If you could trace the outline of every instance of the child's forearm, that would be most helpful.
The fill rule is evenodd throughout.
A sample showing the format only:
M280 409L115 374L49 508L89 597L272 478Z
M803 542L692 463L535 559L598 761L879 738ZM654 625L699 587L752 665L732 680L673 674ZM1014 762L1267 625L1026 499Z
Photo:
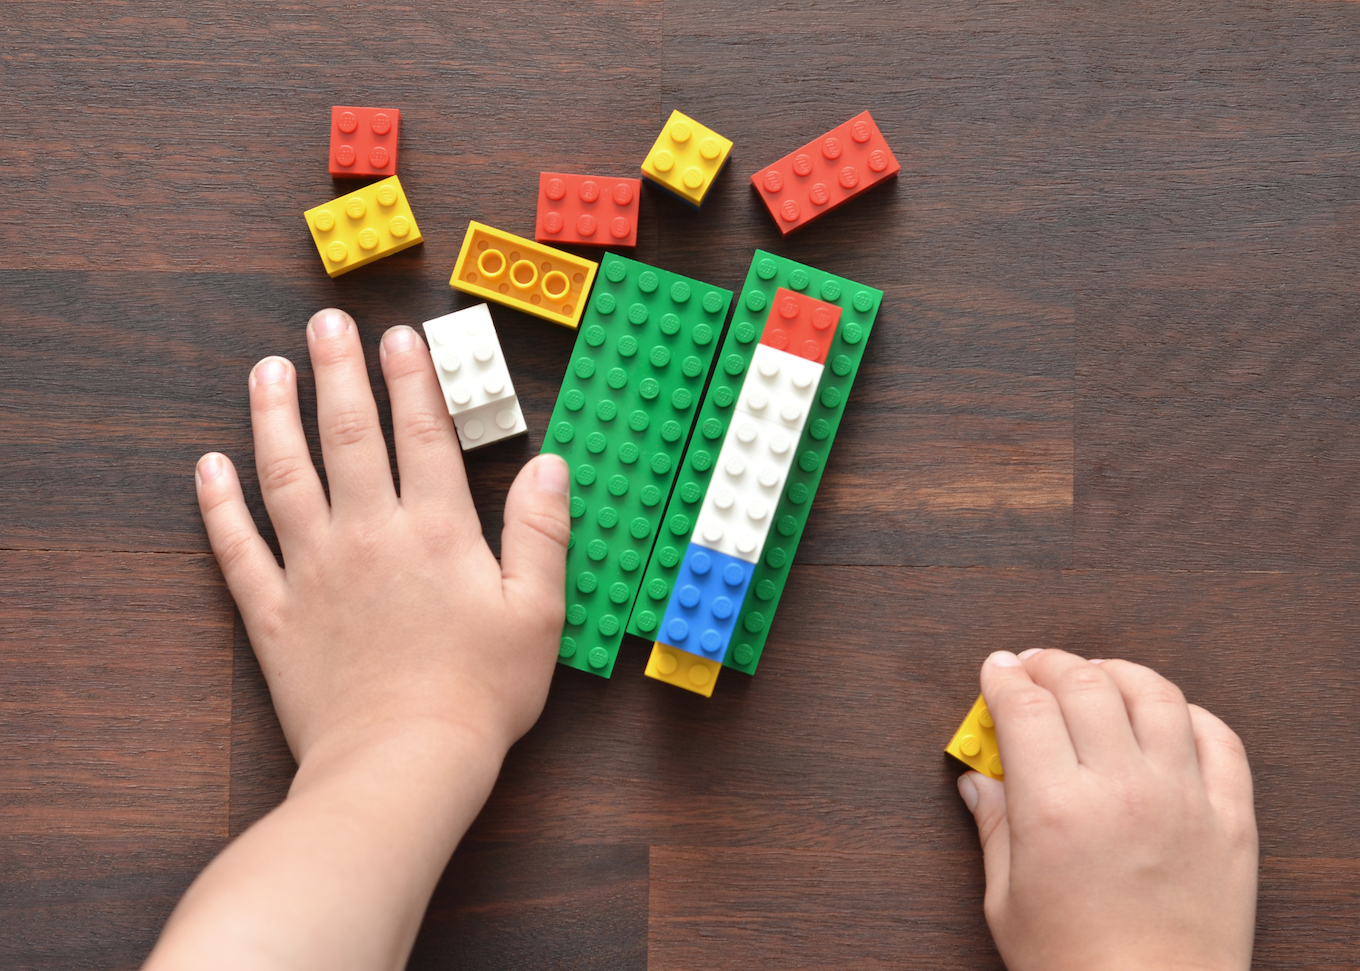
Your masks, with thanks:
M300 769L286 801L235 841L199 876L178 907L146 967L155 971L173 968L331 969L404 967L431 893L452 852L491 791L504 753L456 729L433 726L429 732L374 739L340 753L315 752Z

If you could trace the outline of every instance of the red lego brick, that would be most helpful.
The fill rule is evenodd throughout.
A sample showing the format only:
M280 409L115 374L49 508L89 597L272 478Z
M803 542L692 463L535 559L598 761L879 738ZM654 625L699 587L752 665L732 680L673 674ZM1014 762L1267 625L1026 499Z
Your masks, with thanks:
M770 211L782 234L786 235L818 218L827 212L897 174L900 167L869 112L864 112L753 175L752 184Z
M832 342L841 314L841 308L781 287L777 289L761 338L761 343L819 363L823 362Z
M540 242L622 247L636 246L641 180L636 178L614 178L541 172L535 239Z
M329 172L334 177L390 177L396 172L400 114L399 109L333 106L332 113Z

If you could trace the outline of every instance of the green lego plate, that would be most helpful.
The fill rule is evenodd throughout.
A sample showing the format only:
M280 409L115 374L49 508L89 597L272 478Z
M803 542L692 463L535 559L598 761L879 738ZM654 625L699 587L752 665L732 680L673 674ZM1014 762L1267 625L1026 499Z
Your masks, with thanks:
M724 666L754 674L852 385L883 296L879 290L758 250L754 257L709 392L701 407L697 433L692 439L664 517L664 524L650 559L627 631L654 639L706 490L712 465L722 441L735 399L777 288L782 287L840 306L842 314L819 387L760 562L756 566ZM740 368L732 355L740 356Z
M572 530L567 563L567 616L560 644L559 663L605 677L612 673L622 636L698 407L733 293L608 252L604 257L541 450L563 455L570 468Z

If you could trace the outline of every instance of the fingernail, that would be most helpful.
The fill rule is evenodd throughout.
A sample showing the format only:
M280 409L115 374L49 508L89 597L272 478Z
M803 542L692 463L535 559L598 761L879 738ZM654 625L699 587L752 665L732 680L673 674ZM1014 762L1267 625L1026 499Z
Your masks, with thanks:
M965 773L958 778L957 784L959 793L969 811L975 812L979 797L979 793L970 773Z
M271 384L281 382L286 377L288 365L287 360L277 357L270 357L264 359L257 364L254 370L254 377L257 384Z
M1097 665L1103 664L1106 659L1090 659L1090 663Z
M219 453L209 453L200 458L196 468L196 475L200 484L212 481L221 475L225 468L224 457Z
M1021 660L1014 653L1007 651L998 651L991 654L987 659L987 663L993 666L1000 667L1013 667L1021 665Z
M569 479L567 462L559 456L550 454L539 458L534 471L536 483L544 490L564 495L569 494Z
M405 324L392 328L384 335L382 342L385 349L391 353L400 353L411 349L415 346L417 338L413 329Z
M342 311L334 309L326 309L315 314L311 319L310 324L316 337L327 338L337 336L346 332L351 323L350 317Z
M1044 650L1043 648L1031 648L1019 653L1018 657L1022 660L1026 659Z

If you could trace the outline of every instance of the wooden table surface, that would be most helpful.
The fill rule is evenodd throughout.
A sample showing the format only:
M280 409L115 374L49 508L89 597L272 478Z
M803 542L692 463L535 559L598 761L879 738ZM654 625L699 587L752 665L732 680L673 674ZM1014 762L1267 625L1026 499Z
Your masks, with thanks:
M256 518L267 527L252 468L245 376L257 358L279 352L299 363L306 412L314 407L302 325L314 309L337 304L359 320L376 382L379 334L477 302L446 286L468 219L531 235L540 169L632 175L672 107L691 113L737 143L730 164L699 213L648 189L636 258L736 290L756 246L880 287L887 294L758 676L727 672L708 701L642 677L648 646L628 638L611 682L559 668L542 722L512 751L499 784L438 889L411 963L418 968L1000 968L982 918L980 851L942 748L977 693L977 666L991 649L1049 645L1152 663L1243 735L1253 762L1262 852L1257 968L1360 968L1360 688L1360 345L1355 294L1360 246L1360 4L1323 2L976 2L723 4L695 1L396 6L10 1L0 11L0 182L6 211L0 253L0 968L134 968L181 892L213 854L283 797L292 768L261 677L207 544L194 501L192 463L209 448L237 459ZM426 243L332 282L323 272L300 212L341 192L326 173L328 110L333 103L398 105L404 114L399 167ZM867 106L903 163L899 179L785 241L748 187L749 174ZM531 434L470 457L471 484L494 547L510 477L538 449L575 334L496 306L493 311Z

